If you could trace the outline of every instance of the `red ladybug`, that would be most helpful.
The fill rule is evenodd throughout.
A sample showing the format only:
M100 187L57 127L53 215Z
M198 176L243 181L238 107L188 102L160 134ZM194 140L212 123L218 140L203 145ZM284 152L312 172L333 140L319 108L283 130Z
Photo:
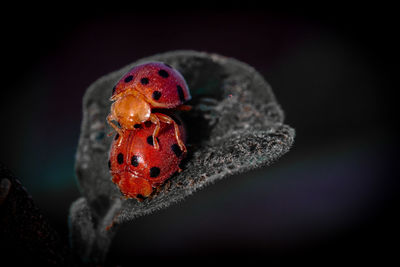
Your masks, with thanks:
M151 121L155 126L152 136L155 150L159 148L159 146L156 138L160 127L160 122L174 124L175 130L175 134L178 144L182 151L186 151L186 148L179 135L178 125L169 116L159 113L152 113L152 109L172 109L189 110L190 106L183 105L184 102L190 100L191 96L185 80L181 74L170 66L160 62L152 62L136 66L123 76L113 89L112 95L110 100L114 102L111 107L111 111L107 119L108 123L121 135L124 130L134 130L140 124L146 121Z
M158 150L154 149L153 135L156 125L148 121L142 124L134 131L124 131L122 135L117 133L111 146L109 157L109 167L112 177L112 181L117 185L124 196L128 198L134 198L141 200L149 196L157 186L161 185L165 180L169 178L176 172L180 172L179 164L186 154L177 143L175 135L175 130L172 124L161 122L157 138L159 146ZM184 142L186 141L186 134L183 126L179 120L176 120L181 137Z

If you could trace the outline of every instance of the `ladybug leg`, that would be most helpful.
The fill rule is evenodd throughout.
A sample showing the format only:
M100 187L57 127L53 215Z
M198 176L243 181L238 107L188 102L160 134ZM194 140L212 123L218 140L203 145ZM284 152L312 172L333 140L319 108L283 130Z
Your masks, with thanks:
M158 117L154 114L151 114L150 116L150 120L154 125L155 123L155 128L153 132L152 139L153 137L153 144L154 148L158 150L159 149L159 145L157 139L156 139L158 135L160 127L160 121Z
M192 106L190 105L181 105L175 108L177 110L186 111L190 111L192 108Z
M177 124L173 119L166 115L161 113L155 113L154 115L158 117L160 121L170 124L173 123L175 131L175 136L177 141L180 148L183 152L187 152L186 148L181 138L180 134L179 127Z
M120 135L122 135L122 130L116 125L112 122L114 119L114 118L110 113L107 117L107 121L110 126ZM113 135L112 134L112 132L107 135L109 136Z

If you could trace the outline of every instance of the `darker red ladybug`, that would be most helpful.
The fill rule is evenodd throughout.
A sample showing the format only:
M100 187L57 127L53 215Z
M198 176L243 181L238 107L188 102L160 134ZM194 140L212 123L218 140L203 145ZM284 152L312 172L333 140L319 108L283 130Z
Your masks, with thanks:
M192 98L185 80L181 74L170 66L160 62L152 62L136 66L123 76L113 89L113 92L110 100L114 102L111 107L111 111L107 119L108 123L121 135L123 130L135 130L135 126L146 121L151 121L155 126L153 134L153 138L154 148L158 149L158 143L156 138L160 127L160 122L174 124L178 144L183 152L187 150L178 134L178 127L170 117L166 115L158 113L152 113L152 109L176 109L187 110L191 108L182 104Z
M112 181L117 185L124 196L128 198L134 198L141 200L149 196L153 191L156 188L169 178L176 172L180 172L179 164L186 154L177 143L175 135L174 125L161 122L157 138L159 146L158 150L154 149L153 135L156 125L148 122L142 124L134 131L124 131L122 135L117 133L111 146L109 157L109 167L112 177ZM180 136L185 143L186 140L186 134L183 126L179 120L176 120L180 132Z

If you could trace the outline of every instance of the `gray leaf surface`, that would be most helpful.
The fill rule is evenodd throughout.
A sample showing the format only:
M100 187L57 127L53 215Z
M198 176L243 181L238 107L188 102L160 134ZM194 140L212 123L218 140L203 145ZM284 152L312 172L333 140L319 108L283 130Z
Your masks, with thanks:
M218 55L192 51L174 51L142 59L114 72L100 78L89 87L83 99L83 119L76 159L76 171L81 191L89 206L94 220L110 216L109 209L116 211L110 220L114 224L119 224L166 207L181 200L209 184L232 175L268 165L287 152L293 143L295 132L292 128L284 124L284 115L269 85L258 72L248 65L234 59ZM113 86L133 66L149 61L160 61L168 64L180 71L187 81L193 98L188 104L193 106L192 111L179 113L188 131L188 157L183 163L183 171L170 178L160 189L158 193L142 202L132 199L124 199L119 190L112 182L107 163L109 150L112 138L106 135L114 130L105 122L111 106L109 99Z

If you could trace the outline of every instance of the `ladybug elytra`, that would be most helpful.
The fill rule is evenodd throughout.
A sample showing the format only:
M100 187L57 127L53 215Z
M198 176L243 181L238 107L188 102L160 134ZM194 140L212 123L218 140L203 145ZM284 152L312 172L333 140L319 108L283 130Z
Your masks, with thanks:
M136 131L124 131L121 136L118 132L112 143L109 155L109 168L112 175L112 181L117 185L124 196L128 198L135 198L140 201L144 198L150 196L154 189L160 185L175 173L181 171L179 164L186 154L177 143L175 130L172 124L160 122L158 134L157 138L159 149L154 149L153 135L156 125L148 121L137 126ZM178 130L184 143L186 139L186 134L183 126L179 120L177 120Z

